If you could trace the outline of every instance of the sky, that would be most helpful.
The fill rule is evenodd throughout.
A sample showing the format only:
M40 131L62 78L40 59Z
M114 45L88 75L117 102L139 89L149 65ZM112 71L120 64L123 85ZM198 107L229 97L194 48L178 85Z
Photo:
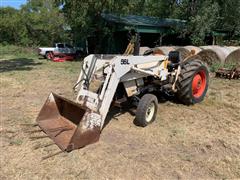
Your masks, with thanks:
M13 7L17 9L19 9L21 5L25 4L27 1L28 0L0 0L0 7L4 7L8 6Z

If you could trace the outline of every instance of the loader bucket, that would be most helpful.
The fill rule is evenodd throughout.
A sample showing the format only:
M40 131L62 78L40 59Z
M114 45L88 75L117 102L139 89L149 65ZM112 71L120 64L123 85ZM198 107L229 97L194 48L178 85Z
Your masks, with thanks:
M88 128L84 125L87 119L87 115L92 111L86 107L80 105L67 99L53 93L51 93L46 101L39 114L36 120L39 127L46 133L48 137L52 139L61 150L69 152L75 149L77 149L98 141L100 136L100 127L96 127Z

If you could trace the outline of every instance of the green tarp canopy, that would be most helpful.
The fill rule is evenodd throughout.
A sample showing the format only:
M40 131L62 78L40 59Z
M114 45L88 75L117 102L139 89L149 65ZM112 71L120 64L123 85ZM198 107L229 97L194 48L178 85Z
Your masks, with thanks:
M141 33L161 33L178 28L182 28L186 25L186 21L185 20L173 19L162 19L155 17L146 16L128 15L127 16L111 14L102 13L101 15L103 19L110 23L114 24L118 26L117 30L119 31L123 31L127 30L132 29L132 28Z

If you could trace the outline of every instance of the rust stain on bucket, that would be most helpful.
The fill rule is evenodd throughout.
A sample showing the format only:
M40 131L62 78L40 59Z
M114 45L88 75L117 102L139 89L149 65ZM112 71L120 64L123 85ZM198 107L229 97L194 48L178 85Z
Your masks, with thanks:
M86 107L80 105L67 99L53 93L51 93L46 101L39 114L36 120L39 126L58 146L61 150L69 152L75 149L80 148L98 141L100 136L100 127L96 127L88 128L84 125L88 119L85 117L92 111Z

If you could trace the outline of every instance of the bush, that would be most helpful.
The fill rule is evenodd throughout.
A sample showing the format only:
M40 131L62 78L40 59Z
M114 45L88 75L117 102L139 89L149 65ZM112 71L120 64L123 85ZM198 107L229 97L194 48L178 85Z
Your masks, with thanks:
M7 45L7 43L4 43L0 44L0 54L1 56L8 55L25 56L36 56L37 54L37 49L33 47L24 47L12 45Z

